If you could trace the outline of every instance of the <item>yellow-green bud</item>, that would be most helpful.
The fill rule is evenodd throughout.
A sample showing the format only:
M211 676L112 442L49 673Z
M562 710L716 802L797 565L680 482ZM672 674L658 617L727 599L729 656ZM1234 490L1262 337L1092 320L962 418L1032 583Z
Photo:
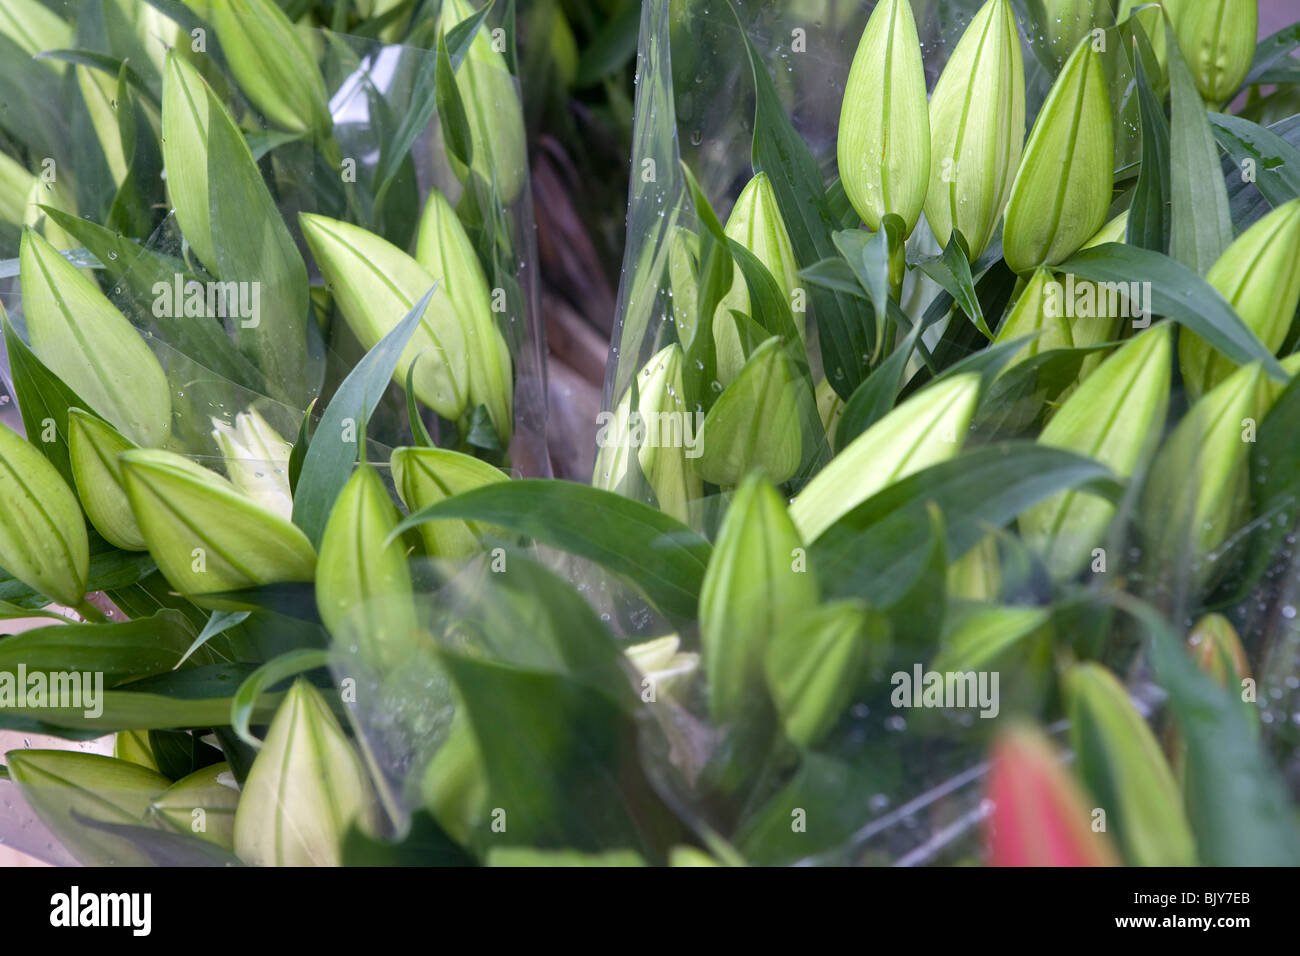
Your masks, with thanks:
M224 465L228 478L237 489L259 505L287 519L291 518L293 505L287 466L294 447L271 427L255 409L250 408L247 412L236 413L234 428L214 417L212 435L225 459Z
M1064 310L1047 309L1046 283L1055 281L1050 269L1038 268L1033 274L1007 315L997 333L995 343L1011 341L1028 336L1038 336L1025 344L1008 363L1007 367L1053 349L1072 348L1074 344L1069 321L1065 317Z
M408 510L414 512L444 499L487 484L509 480L507 476L498 469L474 457L447 449L403 447L394 450L391 457L391 468L398 493ZM456 520L437 520L417 526L428 555L451 559L467 557L481 550L480 537L489 527L476 522Z
M1278 207L1252 226L1233 242L1207 273L1206 279L1228 302L1269 351L1276 352L1284 343L1300 300L1300 198ZM1225 379L1236 367L1236 363L1190 332L1180 334L1179 357L1185 383L1191 397L1198 397Z
M155 824L161 828L198 837L230 850L234 850L234 818L241 790L228 765L223 762L203 767L173 784L152 802L149 811Z
M920 44L909 0L880 0L864 28L846 83L838 135L837 153L840 178L853 208L872 231L878 231L883 216L894 213L902 218L909 236L919 217L930 181L931 147L925 77Z
M76 607L84 598L89 564L88 538L77 499L53 465L34 447L6 426L0 423L0 566L29 587L61 604Z
M1025 135L1025 83L1020 38L1010 0L988 0L970 23L944 69L931 97L929 118L932 143L930 178L925 205L926 218L940 245L945 247L954 228L966 238L971 258L976 259L987 246L1002 215L1019 163Z
M1102 61L1086 38L1078 45L1052 87L1030 134L1007 206L1003 240L1004 259L1015 272L1025 273L1040 265L1056 265L1081 247L1103 225L1111 197L1113 173L1113 133L1109 92Z
M354 821L364 829L375 826L376 806L370 782L357 755L322 695L305 680L297 680L282 702L246 780L234 820L235 853L247 864L263 866L341 866L341 842Z
M1045 31L1055 59L1059 64L1067 58L1083 38L1093 30L1097 22L1097 10L1098 0L1040 0L1044 15L1042 26Z
M225 114L225 119L233 127L235 123L217 99L211 96L207 83L193 65L173 51L168 54L163 72L161 149L165 168L167 191L175 211L175 217L187 242L199 259L210 271L219 272L219 264L211 233L207 153L208 133L213 107Z
M698 670L700 659L698 654L680 651L680 638L675 633L664 637L628 647L625 651L625 655L641 675L643 690L652 689L656 695L660 692L671 693L673 688L680 685Z
M1039 436L1040 443L1094 458L1122 478L1131 476L1159 439L1166 412L1171 374L1171 335L1168 323L1150 327L1110 355L1065 401ZM1020 517L1020 529L1026 542L1043 556L1049 572L1057 579L1071 577L1088 563L1094 549L1101 545L1114 512L1113 504L1100 497L1072 489L1029 508Z
M69 409L69 454L73 476L83 509L97 531L113 545L128 551L145 551L146 544L132 511L123 483L118 455L137 447L104 421L80 409Z
M239 606L228 601L203 598L207 594L282 582L314 581L317 559L307 536L291 522L249 500L225 479L181 456L163 451L136 450L123 453L119 458L125 487L136 519L151 554L169 584L200 605L223 608Z
M844 408L844 401L835 390L828 379L823 378L817 387L815 395L820 419L828 441L833 447L836 427L842 415Z
M903 403L844 448L809 482L791 504L790 515L803 537L811 542L839 518L884 488L922 469L954 457L962 448L979 396L980 376L970 372L930 385Z
M418 302L436 281L433 275L410 256L381 237L358 226L306 212L299 217L304 236L346 322L365 348L372 349ZM444 418L457 421L468 406L470 382L467 323L459 317L445 288L440 285L396 367L393 380L404 388L410 363L415 362L414 387L417 397Z
M128 761L157 772L159 768L148 740L148 732L140 730L118 732L114 737L113 756L120 760Z
M1255 51L1258 27L1258 0L1164 0L1164 6L1170 13L1180 48L1202 97L1213 106L1223 103L1235 94L1248 73Z
M1116 20L1121 25L1132 16L1136 18L1149 42L1160 69L1160 75L1148 77L1154 90L1161 99L1168 86L1168 68L1166 34L1162 9L1156 5L1159 0L1121 0Z
M170 389L162 365L138 332L102 293L96 283L65 259L50 243L29 229L24 232L20 252L20 271L27 328L32 349L43 363L124 435L141 446L160 446L167 438L171 420Z
M72 214L76 212L75 200L62 180L48 182L43 176L35 175L5 154L0 153L0 221L19 226L26 225L39 230L56 248L75 248L80 244L72 240L39 206L46 205Z

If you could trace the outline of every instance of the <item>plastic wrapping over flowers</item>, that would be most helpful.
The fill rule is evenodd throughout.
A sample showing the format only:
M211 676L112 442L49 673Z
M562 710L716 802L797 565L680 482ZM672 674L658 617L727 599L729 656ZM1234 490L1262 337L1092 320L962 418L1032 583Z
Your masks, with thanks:
M0 614L47 616L49 624L0 640L0 728L116 738L113 757L24 748L5 756L5 777L80 862L234 865L834 865L1161 866L1300 863L1296 805L1300 568L1294 545L1300 485L1296 215L1297 123L1266 123L1286 37L1264 42L1254 67L1234 32L1170 0L1161 9L1097 2L647 0L642 9L627 245L591 482L552 481L535 465L537 342L528 333L526 183L508 11L457 1L431 19L390 17L359 27L403 46L315 31L248 0L213 0L116 89L121 140L96 175L116 184L103 226L49 204L14 225L18 295L3 328L25 435L0 430ZM186 290L232 284L236 311L195 334ZM154 224L134 171L152 155L164 170L168 223ZM175 268L168 309L143 311L151 281ZM208 27L233 51L216 62L185 42ZM243 270L262 277L260 307L240 297ZM57 227L85 248L59 249Z

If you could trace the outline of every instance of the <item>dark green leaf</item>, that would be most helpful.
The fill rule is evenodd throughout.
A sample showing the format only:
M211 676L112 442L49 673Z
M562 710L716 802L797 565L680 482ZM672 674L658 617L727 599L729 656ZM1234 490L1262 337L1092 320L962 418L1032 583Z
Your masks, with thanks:
M1141 167L1131 206L1126 238L1129 244L1163 253L1167 252L1171 230L1170 159L1170 129L1161 104L1150 84L1142 56L1134 56L1137 71L1138 99L1142 128L1142 156Z
M1232 115L1215 113L1210 116L1218 142L1229 154L1245 176L1245 162L1252 162L1255 174L1254 183L1271 205L1277 207L1300 196L1300 151L1273 132L1247 120Z

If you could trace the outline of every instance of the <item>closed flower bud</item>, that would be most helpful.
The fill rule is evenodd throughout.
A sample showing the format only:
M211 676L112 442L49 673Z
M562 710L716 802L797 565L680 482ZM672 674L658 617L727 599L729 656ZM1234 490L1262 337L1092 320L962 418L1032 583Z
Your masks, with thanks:
M760 172L749 181L733 208L725 228L726 235L752 252L772 275L789 304L798 285L798 268L791 241L782 218L771 183L766 174ZM714 316L713 329L717 355L717 378L724 386L734 380L745 362L740 336L731 311L750 314L748 287L738 264L734 269L732 284L718 306ZM793 315L800 336L804 336L804 313L796 310Z
M479 29L456 76L457 84L469 121L472 147L471 169L488 182L495 182L502 204L509 204L517 198L523 186L527 171L525 132L522 110L514 78L509 71L503 49L498 49L492 31L485 25ZM442 30L447 33L476 12L470 0L444 0Z
M513 386L511 354L494 318L488 285L478 258L454 210L442 194L435 189L430 193L420 225L415 259L440 283L440 293L444 289L454 312L464 324L467 342L469 404L473 406L484 405L504 448L509 442L513 430L512 408Z
M642 689L653 689L656 695L660 692L671 693L674 687L679 686L698 670L700 659L698 654L680 651L680 639L675 633L661 638L628 647L624 654L642 676Z
M504 473L480 459L447 449L403 447L394 450L390 459L393 477L399 496L409 511L413 512L463 492L492 483L509 480ZM417 527L428 554L435 557L453 559L466 557L481 551L480 536L489 527L476 522L456 520L439 520L423 523Z
M1133 338L1104 361L1064 402L1040 435L1040 443L1094 458L1122 477L1130 477L1158 440L1165 418L1170 382L1171 340L1169 324L1156 325ZM1026 542L1043 556L1049 572L1058 579L1071 577L1087 564L1093 549L1102 544L1115 507L1100 497L1072 489L1029 508L1020 517L1020 529Z
M1209 614L1201 619L1192 630L1187 639L1187 648L1202 671L1210 676L1221 686L1230 686L1251 676L1249 661L1236 631L1228 620L1220 614Z
M846 83L838 135L837 155L841 180L852 206L871 231L878 231L883 216L894 213L902 218L909 236L916 223L925 200L930 178L931 152L926 85L920 44L909 0L880 0L864 28Z
M1021 274L1041 265L1055 265L1070 256L1102 226L1112 197L1113 137L1109 92L1101 59L1086 40L1078 45L1053 85L1033 127L1007 205L1003 239L1004 259L1013 270Z
M676 226L670 233L668 259L669 279L671 287L672 310L680 341L687 347L692 343L698 322L698 237L686 227ZM705 327L710 328L706 321Z
M994 866L1016 866L1085 867L1118 865L1118 860L1107 833L1093 829L1091 801L1061 764L1047 739L1037 731L1018 729L1003 735L995 746L988 779L987 794L994 807L988 819L989 862Z
M1183 808L1182 794L1151 730L1115 677L1099 663L1076 664L1066 675L1065 686L1071 724L1071 743L1078 757L1078 770L1108 815L1108 829L1115 833L1130 863L1145 866L1184 866L1196 863L1194 840Z
M1025 135L1025 84L1019 33L1010 0L988 0L970 23L944 69L931 97L929 118L932 143L930 178L925 207L926 218L940 245L945 247L953 230L959 230L967 241L971 258L976 260L987 246L1002 215L1019 163Z
M845 601L822 606L802 616L774 636L765 651L765 673L768 687L780 715L786 736L801 747L812 747L824 737L839 720L862 676L861 672L873 643L878 647L888 639L888 624L885 618L859 602Z
M957 375L929 386L897 407L843 449L809 482L791 504L790 515L805 540L811 542L843 515L888 486L920 470L954 457L962 448L980 392L980 376L974 373Z
M977 545L949 565L946 580L948 596L973 601L996 601L1001 592L1002 580L1000 556L996 535L985 535Z
M627 392L600 433L592 485L615 492L625 483L631 453L635 453L642 474L655 494L660 510L683 521L688 519L688 505L702 495L702 484L691 459L699 456L695 413L686 407L682 378L682 350L675 343L658 352L637 375L639 402L635 412L631 407L631 389Z
M69 455L73 475L82 507L96 530L114 546L131 551L146 550L145 540L132 511L124 486L118 455L137 447L104 421L80 409L69 409Z
M773 483L783 483L797 471L801 457L801 441L794 372L782 342L776 337L767 340L755 350L736 378L718 398L706 417L699 435L700 456L696 470L704 480L725 487L735 486L749 471L762 470Z
M1247 75L1255 52L1258 27L1258 0L1164 0L1164 5L1170 14L1180 48L1202 97L1214 108L1234 95Z
M337 639L356 642L364 655L384 671L404 659L417 630L412 584L402 539L387 540L401 519L375 467L364 463L357 468L335 501L323 534L316 571L316 600L322 621Z
M1252 226L1233 242L1207 273L1206 279L1233 307L1269 351L1276 352L1284 343L1300 300L1300 198L1280 206ZM1236 364L1202 339L1189 332L1180 333L1179 357L1185 383L1192 398L1198 397L1230 375Z
M170 786L170 781L159 773L128 761L90 753L59 750L20 750L9 752L5 757L11 776L25 799L41 820L78 861L88 867L137 862L122 855L131 849L122 838L90 826L72 815L103 823L141 826L153 800Z
M175 211L175 217L187 243L201 262L214 274L221 272L211 232L207 143L212 110L226 111L217 99L209 95L208 85L196 68L173 50L167 55L162 82L162 126L161 149L166 175L167 192ZM234 126L233 118L226 113L225 120Z
M1162 9L1157 4L1160 0L1121 0L1116 20L1121 25L1131 17L1135 17L1149 42L1160 69L1159 75L1148 77L1155 92L1161 99L1168 86L1166 33Z
M4 425L0 423L0 566L29 587L63 605L75 607L83 601L89 565L88 537L76 497L55 468L37 449Z
M209 15L229 66L242 91L259 111L274 125L289 132L324 134L330 129L331 121L323 79L314 59L293 24L273 0L210 0Z
M834 447L835 437L835 430L844 409L844 401L835 390L828 379L822 379L818 385L815 394L819 416L828 442Z
M804 545L777 490L761 476L751 476L737 490L726 513L703 580L699 609L700 638L708 684L709 712L716 723L725 724L751 717L764 700L764 660L770 640L798 620L805 618L817 603L817 586L812 574L799 560Z
M300 214L300 222L308 244L346 322L366 350L372 348L401 321L435 283L435 278L417 261L381 237L355 225L314 214ZM409 366L415 361L414 386L416 397L444 418L457 421L468 406L470 382L467 324L458 314L445 288L440 285L427 307L420 324L402 354L394 374L394 381L405 388Z
M28 170L5 154L0 153L0 221L16 226L29 226L37 230L57 248L74 248L78 246L39 206L44 205L74 214L76 210L74 198L62 180L48 182L41 176L31 174Z
M1035 336L1022 347L1008 363L1007 367L1035 356L1041 352L1074 346L1070 324L1062 309L1048 308L1048 297L1045 293L1046 283L1056 281L1049 269L1039 268L1033 274L1004 320L995 337L995 343L1011 341L1030 336Z
M1097 20L1097 7L1100 0L1040 0L1044 15L1042 24L1056 61L1060 63L1066 60L1081 40L1093 30Z
M171 420L170 390L164 370L153 352L127 319L109 302L94 281L66 260L49 242L30 230L24 232L19 256L24 307L31 348L44 364L129 439L145 447L162 445L168 436Z
M113 756L118 759L128 761L154 771L159 769L150 744L147 731L134 730L118 732L114 737Z
M228 765L223 762L203 767L173 784L152 802L149 809L152 821L161 828L198 837L230 850L234 850L234 818L241 790Z
M256 410L251 408L246 412L236 413L234 428L219 419L213 419L212 436L225 459L224 465L228 478L237 489L259 505L287 519L291 518L293 505L287 466L294 447L274 430Z
M341 843L353 822L367 830L375 824L376 806L369 780L357 755L320 692L302 679L295 683L282 702L246 780L234 820L235 853L247 864L263 866L341 866Z
M247 499L228 481L181 456L167 452L139 450L124 452L119 458L128 498L148 548L164 577L175 589L203 606L238 609L237 603L202 597L207 594L283 582L314 581L316 560L310 541L296 525Z

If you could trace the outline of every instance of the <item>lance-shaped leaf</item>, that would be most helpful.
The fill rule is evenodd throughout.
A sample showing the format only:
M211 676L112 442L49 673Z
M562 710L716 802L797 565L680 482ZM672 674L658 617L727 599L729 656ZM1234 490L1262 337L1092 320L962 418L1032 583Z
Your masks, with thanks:
M234 849L234 818L240 795L240 788L228 764L221 762L204 767L180 779L152 801L148 810L152 822L161 828L198 837L228 849Z
M1211 107L1217 107L1235 94L1250 69L1258 35L1258 0L1165 0L1164 4L1173 22L1179 45L1200 93Z
M327 134L331 124L324 82L313 56L303 41L302 36L278 5L270 0L209 0L206 18L215 28L224 56L242 92L276 127L293 132L310 132L320 135Z
M797 262L770 180L764 172L752 177L736 201L725 227L725 235L748 249L771 274L789 304L799 283ZM751 315L748 287L739 265L734 265L731 288L721 299L714 314L713 329L717 358L718 380L727 385L736 378L745 362L745 352L732 310ZM804 312L794 310L792 314L801 339L804 335Z
M88 538L77 499L53 465L34 447L6 426L0 423L0 566L29 587L61 604L75 607L83 601L89 568Z
M80 502L95 529L108 541L123 550L140 551L146 548L145 541L133 514L123 483L118 455L138 447L102 420L81 409L69 409L69 456Z
M1041 434L1039 443L1092 457L1122 477L1131 476L1159 439L1167 407L1171 370L1171 332L1167 322L1144 331L1104 361L1061 406ZM1070 578L1088 562L1093 548L1101 544L1115 509L1108 500L1080 491L1067 491L1027 510L1020 518L1020 529L1027 543L1042 555L1050 573L1057 578Z
M801 460L800 426L793 370L781 340L773 336L754 351L736 379L727 387L706 416L698 437L700 455L696 468L702 479L724 487L735 486L752 470L760 470L774 483L783 483L795 473Z
M1182 866L1196 863L1196 850L1177 784L1145 719L1137 711L1124 688L1106 668L1093 662L1075 665L1066 675L1065 684L1071 722L1071 741L1078 758L1079 771L1108 815L1108 829L1115 833L1129 861L1140 866Z
M780 495L763 477L749 477L736 492L726 514L702 584L699 608L700 638L708 684L709 711L718 724L739 721L761 709L764 703L763 678L764 655L772 637L806 614L817 602L817 585L803 558L803 543Z
M486 277L472 245L452 206L437 189L430 192L420 224L415 258L444 288L453 311L464 323L467 350L469 406L485 405L503 447L508 444L513 430L512 410L513 396L512 359L505 340L495 321Z
M838 134L837 150L840 178L852 206L872 231L878 231L883 216L894 213L904 220L906 234L910 235L922 210L930 180L931 146L924 67L914 18L909 0L882 0L875 7L862 34L846 82Z
M986 792L994 807L986 825L990 864L997 866L1112 866L1119 862L1107 833L1093 830L1090 801L1072 777L1063 769L1047 738L1037 731L1020 728L1002 735L995 747Z
M930 178L925 205L926 218L940 246L946 246L954 230L960 231L968 243L970 258L977 259L987 246L1005 207L1019 164L1025 134L1025 87L1021 42L1010 0L988 0L970 23L948 61L931 97L929 118L932 143Z
M409 511L414 512L466 491L489 484L509 480L503 472L482 460L449 449L403 447L394 450L391 457L391 467L397 492ZM442 520L422 523L418 528L427 553L432 556L455 559L469 556L481 550L480 537L487 528L473 521Z
M0 34L12 40L29 56L34 56L45 51L66 48L71 45L73 38L73 28L63 18L38 0L0 0ZM50 61L48 65L61 72L63 67L59 61Z
M369 830L375 825L376 807L370 783L356 754L320 692L302 679L297 680L280 706L246 780L235 816L234 835L235 851L242 860L253 865L298 866L340 866L343 837L353 824Z
M1219 291L1269 352L1276 353L1287 337L1300 299L1300 198L1274 210L1236 239L1210 269L1206 277L1209 284ZM1204 394L1231 374L1237 364L1195 334L1180 335L1179 356L1184 380L1193 399Z
M854 440L809 482L791 504L790 515L805 539L811 542L843 515L889 485L924 468L955 456L962 448L980 392L980 376L969 372L934 383L906 401Z
M1060 264L1102 226L1110 203L1112 181L1113 135L1109 95L1102 61L1086 39L1078 45L1052 87L1030 134L1007 205L1002 248L1007 265L1020 274L1038 266Z
M79 64L75 66L77 82L114 183L120 187L128 173L128 166L118 125L116 101L116 78L104 71Z
M30 230L24 231L19 258L24 307L31 347L40 360L125 436L140 445L152 447L166 442L171 420L170 392L164 370L153 352L128 321L101 292L95 282L66 260L49 242Z
M28 803L50 830L79 862L90 867L139 862L129 856L130 847L121 839L84 823L88 821L133 825L141 823L152 801L171 784L167 778L138 764L96 754L57 750L23 750L10 752L5 756L11 775Z
M435 283L434 277L417 261L381 237L355 225L305 212L299 217L303 233L345 320L365 348L372 349L393 329ZM469 344L466 327L445 290L440 287L434 294L415 333L402 352L392 379L404 388L409 367L416 362L413 380L417 397L444 418L458 420L469 402Z
M788 627L774 635L767 647L764 662L767 685L788 738L802 747L813 747L836 724L864 676L863 669L871 657L880 658L886 652L889 635L888 619L860 602L844 601L825 605L793 621Z
M377 471L367 463L358 467L335 501L322 538L316 573L316 600L322 621L335 637L358 645L362 654L383 670L400 662L406 655L417 630L413 590L403 542L398 538L388 540L401 519Z
M1122 25L1132 17L1141 25L1160 70L1160 75L1150 77L1154 91L1162 98L1168 84L1167 65L1167 48L1163 9L1152 0L1120 0L1115 22Z
M230 601L204 600L201 595L275 583L315 580L316 556L305 534L288 520L252 502L225 479L179 455L161 451L134 450L120 455L123 480L135 517L154 560L172 587L202 604L223 609L241 609Z

